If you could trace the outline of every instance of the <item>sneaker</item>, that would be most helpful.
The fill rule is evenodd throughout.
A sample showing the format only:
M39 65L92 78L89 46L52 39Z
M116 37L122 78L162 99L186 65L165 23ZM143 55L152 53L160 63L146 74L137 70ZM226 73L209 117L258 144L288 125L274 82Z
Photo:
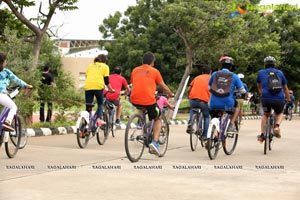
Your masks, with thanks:
M275 126L274 129L274 136L278 138L281 138L280 129L278 126Z
M190 126L192 125L188 125L187 130L186 128L186 133L191 134L193 131L192 127Z
M234 125L230 123L227 129L227 132L236 132L237 131Z
M152 151L156 156L160 156L160 150L158 142L152 141L150 145L149 144L150 152Z
M101 120L97 120L96 125L98 127L100 127L106 124L106 122L100 119Z
M3 125L3 129L6 131L14 132L15 130L8 122L4 122Z
M121 126L121 124L120 120L116 120L115 123L116 126L119 127Z
M263 133L257 136L257 140L261 143L263 143L264 139L264 134Z

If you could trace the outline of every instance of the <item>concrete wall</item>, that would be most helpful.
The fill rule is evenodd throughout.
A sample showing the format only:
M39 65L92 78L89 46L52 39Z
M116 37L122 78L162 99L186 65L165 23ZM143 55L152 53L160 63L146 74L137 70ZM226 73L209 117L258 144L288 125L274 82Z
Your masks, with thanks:
M63 71L70 72L74 78L75 86L77 88L83 87L85 78L85 74L87 66L91 63L93 62L94 58L81 58L67 57L63 57L62 60L63 67L62 65Z

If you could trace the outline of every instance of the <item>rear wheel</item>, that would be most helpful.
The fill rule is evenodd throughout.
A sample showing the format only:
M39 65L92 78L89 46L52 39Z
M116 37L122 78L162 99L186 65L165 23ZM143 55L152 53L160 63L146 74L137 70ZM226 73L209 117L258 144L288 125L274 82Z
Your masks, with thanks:
M162 115L162 125L160 134L159 138L159 142L158 140L160 147L160 157L163 157L165 154L167 150L169 138L169 125L167 120L165 116L166 115Z
M218 139L218 133L215 125L212 125L211 133L210 134L210 138L208 138L207 143L207 147L208 155L211 160L214 160L217 156L219 149L220 143Z
M15 116L11 124L14 127L15 131L9 131L4 134L8 134L8 137L6 141L5 142L5 149L6 153L9 158L13 158L16 155L19 148L20 143L21 139L21 122L19 117L17 116Z
M240 127L240 123L239 120L236 120L235 123L235 125L237 132L229 133L228 134L226 130L226 132L224 137L225 137L222 143L223 147L223 149L226 155L231 155L234 151L236 147L238 139L238 132Z
M199 138L198 131L197 132L198 127L199 119L197 116L197 114L194 114L192 118L191 124L190 127L191 125L190 140L190 146L192 151L195 151L196 150Z
M269 138L270 140L269 134L270 136L270 130L271 132L270 127L269 123L268 123L265 130L264 137L264 154L267 154L267 150L271 147L269 147L270 143Z
M103 112L103 119L106 123L106 124L100 127L96 127L96 129L97 141L99 145L103 145L106 141L108 136L109 128L109 124L108 119L107 112Z
M125 132L125 149L127 157L131 162L137 162L141 157L143 153L145 146L145 139L144 134L143 136L144 130L145 122L143 121L141 116L137 114L134 114L128 121Z
M80 148L85 148L87 145L89 141L90 135L89 131L87 129L87 124L86 120L82 117L80 121L79 128L77 128L76 137L77 135L77 141Z

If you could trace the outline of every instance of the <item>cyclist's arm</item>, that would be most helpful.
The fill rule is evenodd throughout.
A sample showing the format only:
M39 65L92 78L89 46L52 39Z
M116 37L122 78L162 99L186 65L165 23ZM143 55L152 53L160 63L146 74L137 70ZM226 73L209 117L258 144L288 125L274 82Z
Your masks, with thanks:
M262 95L262 87L260 83L257 83L257 86L259 94Z
M111 86L109 82L109 76L105 76L104 79L105 84L109 92L114 92L115 91Z
M287 102L291 102L291 98L290 98L288 86L286 85L287 84L283 85L283 88L285 96L287 100Z
M169 88L164 82L163 80L162 82L161 82L158 84L163 91L170 97L173 97L174 95Z

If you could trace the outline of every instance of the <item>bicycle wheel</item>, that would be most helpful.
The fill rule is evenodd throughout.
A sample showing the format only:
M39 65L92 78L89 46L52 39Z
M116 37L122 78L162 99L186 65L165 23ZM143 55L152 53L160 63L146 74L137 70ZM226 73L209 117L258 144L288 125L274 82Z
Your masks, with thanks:
M290 107L288 111L289 117L289 121L293 120L292 119L292 108Z
M90 134L88 130L87 129L87 124L86 120L82 117L80 121L79 128L77 128L77 134L76 132L77 140L78 144L80 148L84 148L86 147L88 143L90 138Z
M20 143L21 139L21 125L20 118L17 116L16 116L13 118L12 125L14 127L15 131L8 131L8 137L6 142L5 140L5 149L6 153L9 158L13 158L16 155L19 148Z
M267 154L267 150L269 149L270 140L269 142L270 137L269 136L271 131L269 122L269 118L268 121L265 131L264 136L264 154Z
M103 119L106 123L105 125L100 127L96 127L96 129L97 141L99 145L104 145L105 141L106 142L108 135L109 130L109 126L108 117L106 112L103 112Z
M217 156L219 149L220 144L218 138L218 133L215 125L213 125L210 135L210 137L207 141L207 147L208 155L211 160L214 160Z
M28 138L27 128L26 123L24 117L20 116L18 117L20 117L21 125L21 139L19 147L19 149L23 149L26 146Z
M145 125L145 123L141 116L137 114L134 114L128 121L125 132L125 149L127 157L131 162L137 162L141 157L143 153L145 146L145 141L144 143L145 138L143 134L144 133L143 128Z
M231 155L234 151L236 147L238 139L238 135L239 127L240 125L238 120L235 121L235 126L237 130L237 132L231 133L227 133L227 130L226 132L224 137L225 137L223 141L222 142L223 149L225 154L227 155Z
M198 130L197 132L198 128L199 119L197 115L198 114L194 114L192 118L191 124L190 141L190 146L192 151L195 151L197 147L199 135L198 134Z
M158 142L159 142L160 148L160 157L163 157L165 154L167 150L169 138L169 125L167 120L165 116L166 115L162 115L162 125L160 134Z

